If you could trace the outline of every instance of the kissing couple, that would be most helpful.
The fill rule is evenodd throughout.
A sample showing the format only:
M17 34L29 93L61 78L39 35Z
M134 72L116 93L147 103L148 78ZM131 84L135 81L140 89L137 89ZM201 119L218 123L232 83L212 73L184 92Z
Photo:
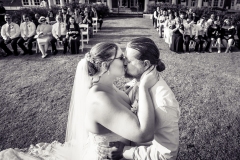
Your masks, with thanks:
M39 144L41 151L36 152L37 146L32 152L28 150L24 152L14 149L8 149L0 152L0 159L3 157L7 159L7 156L20 155L23 160L37 160L41 159L52 160L95 160L114 159L155 160L176 159L178 151L179 141L179 130L178 123L180 116L179 105L173 93L160 74L166 67L160 59L160 53L155 43L149 38L142 37L134 39L127 43L125 54L116 43L99 43L92 47L89 53L86 53L84 58L80 61L77 67L71 99L67 126L66 139L64 145L58 142ZM125 92L118 89L113 83L116 78L124 76L128 78L134 78L136 83L128 83L129 87Z

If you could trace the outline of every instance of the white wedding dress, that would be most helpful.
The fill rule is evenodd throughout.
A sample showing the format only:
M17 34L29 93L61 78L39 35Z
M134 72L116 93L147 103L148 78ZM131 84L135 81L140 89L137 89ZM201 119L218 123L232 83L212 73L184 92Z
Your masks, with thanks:
M75 77L74 83L70 105L69 110L66 138L64 144L55 141L51 143L40 143L35 145L31 145L29 148L21 149L7 149L0 152L0 160L100 160L97 150L98 144L101 143L108 144L108 142L119 141L123 142L127 144L128 141L120 136L112 132L100 135L91 133L87 131L84 125L85 118L86 112L86 108L85 104L86 98L89 88L90 77L88 76L87 63L86 59L82 59L78 65Z
M12 148L4 150L0 152L0 160L97 160L101 160L100 159L97 152L97 148L99 143L104 143L108 144L108 142L119 141L126 143L128 142L123 138L113 133L108 133L103 135L99 135L91 133L89 133L89 135L87 143L84 148L84 152L80 151L78 151L79 148L77 144L71 143L73 144L66 143L62 144L56 141L52 143L40 143L36 145L32 145L28 148L24 149L12 149ZM80 155L78 154L82 153L85 155ZM83 158L79 159L79 157Z

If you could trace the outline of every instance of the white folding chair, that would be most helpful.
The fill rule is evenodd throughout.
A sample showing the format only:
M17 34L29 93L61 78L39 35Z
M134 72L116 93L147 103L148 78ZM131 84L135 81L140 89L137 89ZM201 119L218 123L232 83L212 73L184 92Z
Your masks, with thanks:
M81 40L79 41L86 42L87 42L88 45L89 37L89 28L88 24L80 24L79 27L80 27L81 35ZM84 38L85 35L87 38Z
M92 24L93 28L93 36L95 31L97 34L98 28L98 18L92 18L93 22Z

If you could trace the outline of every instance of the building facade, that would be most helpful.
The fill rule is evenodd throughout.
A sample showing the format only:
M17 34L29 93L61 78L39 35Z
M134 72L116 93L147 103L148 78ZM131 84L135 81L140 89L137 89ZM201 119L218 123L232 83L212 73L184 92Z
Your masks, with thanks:
M122 8L130 8L135 7L135 8L139 7L140 10L147 11L147 5L153 3L161 3L161 2L165 3L180 4L185 5L189 7L197 7L208 6L224 8L234 10L240 10L240 0L44 0L45 1L47 2L49 8L50 7L54 5L63 6L67 3L71 2L88 3L103 3L109 6L110 11L115 8L121 7ZM8 10L14 10L18 9L22 7L40 6L43 0L8 0L2 0L3 2L4 7Z

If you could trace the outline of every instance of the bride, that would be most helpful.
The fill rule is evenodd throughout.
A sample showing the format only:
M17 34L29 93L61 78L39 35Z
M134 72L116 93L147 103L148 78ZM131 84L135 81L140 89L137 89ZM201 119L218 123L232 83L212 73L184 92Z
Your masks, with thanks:
M96 152L99 143L108 143L112 141L121 141L127 145L129 140L139 143L151 141L153 139L155 119L153 104L148 89L152 87L157 81L157 72L154 70L143 75L139 85L139 102L138 111L135 115L131 110L130 101L126 94L118 89L113 84L113 82L116 78L124 75L124 57L121 48L114 43L99 43L92 47L92 48L79 63L76 72L72 94L70 105L65 144L62 144L56 141L50 144L46 143L41 143L26 149L7 149L0 152L0 159L23 160L98 160L99 158L97 151Z

